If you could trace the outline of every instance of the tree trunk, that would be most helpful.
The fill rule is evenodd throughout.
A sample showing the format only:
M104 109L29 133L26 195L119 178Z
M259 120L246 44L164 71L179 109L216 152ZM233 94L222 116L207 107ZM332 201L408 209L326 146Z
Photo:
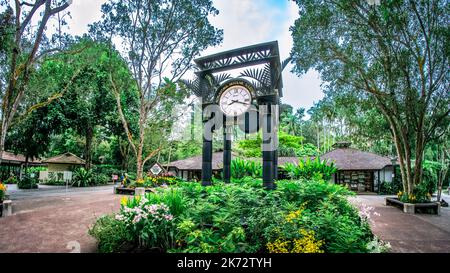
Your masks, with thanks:
M142 154L140 154L142 155L137 158L137 174L136 179L138 180L143 178L143 163Z
M148 111L145 109L147 109L147 105L145 101L145 99L142 95L141 100L140 110L139 121L139 139L136 157L137 155L137 175L136 179L143 179L143 168L145 163L143 157L143 149L145 137L145 128L147 117Z
M25 177L27 176L28 172L29 161L29 157L30 156L26 155L25 160Z
M85 169L87 170L91 169L92 165L92 144L93 134L93 130L92 126L88 126L88 128L86 128L85 141Z
M0 130L0 166L2 165L2 161L4 148L4 142L5 142L3 126L2 127Z
M437 201L441 203L441 198L442 194L443 186L444 181L447 176L447 173L449 169L448 154L448 153L445 146L441 148L438 145L437 150L437 161L441 163L441 167L438 171L438 178L437 189L438 187L437 194Z
M127 140L126 142L126 139L124 144L121 143L120 136L118 136L118 143L120 154L121 165L121 169L127 171L128 173L128 158L130 150L130 146Z
M406 165L410 164L410 162L405 156L404 150L405 146L403 142L397 125L399 123L395 119L391 112L387 110L377 97L378 107L386 118L389 124L391 133L393 138L398 158L399 165L402 178L403 191L407 193L411 193L408 181L408 174Z
M143 124L140 124L140 130L139 143L137 151L137 165L136 167L137 175L136 179L143 179L143 167L144 163L143 158L143 151L144 131Z

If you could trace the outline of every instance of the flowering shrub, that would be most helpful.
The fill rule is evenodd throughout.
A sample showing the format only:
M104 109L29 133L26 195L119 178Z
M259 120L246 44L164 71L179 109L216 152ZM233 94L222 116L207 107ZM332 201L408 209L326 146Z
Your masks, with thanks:
M159 187L161 186L172 185L182 180L170 174L163 174L156 176L154 176L150 174L149 174L143 179L137 179L136 181L132 181L130 178L126 178L122 181L122 185L129 188L143 187L148 188Z
M233 253L247 252L306 253L337 252L369 252L368 244L375 240L367 221L347 199L352 193L342 186L314 180L306 181L277 181L278 186L276 190L266 191L260 183L232 183L226 184L217 182L210 187L202 187L200 183L180 182L168 187L157 187L143 197L122 198L120 212L113 216L103 217L98 220L90 232L99 242L99 251L111 252L130 251L152 251L200 253L220 252Z
M147 176L145 179L145 183L144 183L146 187L155 187L163 185L170 185L175 184L178 180L178 178L172 175L168 174L161 174L163 175L153 176Z
M0 182L0 202L4 200L5 194L6 196L7 187L6 185Z
M131 234L135 235L138 240L139 247L150 247L164 249L169 248L173 246L173 237L170 232L174 217L170 212L169 207L163 203L157 204L152 204L147 198L138 196L129 201L126 197L121 200L121 210L115 217L116 220L122 222Z
M389 251L391 247L390 243L389 242L385 242L381 240L376 236L374 236L374 239L367 244L367 249L369 252L370 253L384 253Z
M398 199L403 202L406 203L426 203L431 201L431 194L426 191L421 189L419 184L414 191L414 193L410 194L406 192L399 191L397 194Z
M301 237L299 238L294 238L291 242L290 240L284 241L279 238L272 242L267 243L267 248L270 253L323 253L324 251L320 249L324 243L323 240L316 240L314 231L309 231L302 229L298 232Z

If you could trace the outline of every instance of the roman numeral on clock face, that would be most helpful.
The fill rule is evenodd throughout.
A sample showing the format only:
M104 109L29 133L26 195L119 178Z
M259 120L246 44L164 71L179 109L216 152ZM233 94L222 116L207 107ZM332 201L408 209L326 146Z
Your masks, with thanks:
M221 95L219 100L219 104L221 108L225 115L230 116L236 116L241 115L246 112L249 108L251 104L251 95L250 91L246 88L242 86L232 86L224 91Z

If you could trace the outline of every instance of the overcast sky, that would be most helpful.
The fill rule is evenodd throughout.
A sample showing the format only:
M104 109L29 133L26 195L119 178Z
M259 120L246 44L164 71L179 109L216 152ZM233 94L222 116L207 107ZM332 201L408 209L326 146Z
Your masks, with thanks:
M298 10L297 6L293 1L283 0L213 0L215 7L221 12L218 16L210 18L211 23L216 27L224 30L224 40L221 46L209 49L201 54L206 55L234 48L265 42L277 40L279 43L280 51L282 60L288 57L292 46L292 40L289 27L293 25L295 20L298 16ZM289 65L283 73L284 95L282 101L291 105L295 108L302 107L309 109L312 105L324 96L320 89L320 80L317 72L311 71L300 77L290 72L293 66ZM99 20L101 16L100 7L106 0L74 0L69 10L73 19L69 21L70 30L68 30L71 34L80 35L86 32L88 24Z

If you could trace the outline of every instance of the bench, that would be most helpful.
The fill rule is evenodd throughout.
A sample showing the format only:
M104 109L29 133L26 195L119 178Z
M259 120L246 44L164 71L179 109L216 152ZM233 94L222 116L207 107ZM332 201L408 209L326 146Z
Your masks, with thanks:
M440 205L438 202L422 203L412 204L414 203L405 203L399 200L398 198L387 197L386 196L385 201L386 206L395 206L400 208L406 213L414 214L415 213L429 213L439 215L440 213Z

